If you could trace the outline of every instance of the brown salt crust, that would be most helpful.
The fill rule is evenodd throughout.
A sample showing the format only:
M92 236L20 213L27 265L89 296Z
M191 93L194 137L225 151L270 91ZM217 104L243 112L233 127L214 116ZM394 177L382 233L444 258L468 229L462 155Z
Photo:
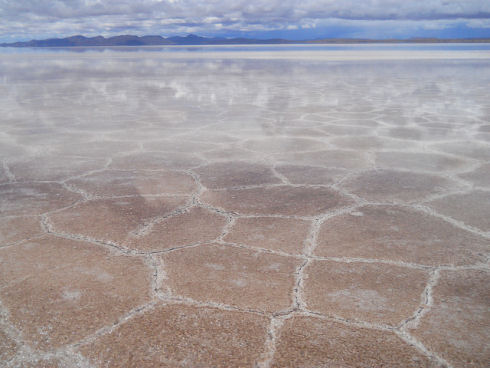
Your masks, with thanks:
M255 247L284 252L292 254L301 254L310 226L310 222L302 220L282 218L266 217L256 217L252 218L238 218L226 236L222 239L226 242L237 243Z
M215 163L199 167L199 168L193 170L199 175L201 183L206 187L210 189L217 189L243 186L269 184L277 184L282 182L277 178L269 167L263 165L237 161L232 161L230 162Z
M171 140L154 141L148 142L143 144L144 149L148 151L175 152L190 153L203 152L219 148L221 145L208 142L201 142L182 140L173 139Z
M241 248L209 244L183 249L162 255L167 278L166 283L174 293L199 301L220 303L235 306L240 308L272 312L287 308L292 302L291 292L294 282L294 273L301 260L273 254L264 253Z
M441 271L439 280L432 290L433 305L421 318L418 325L412 327L409 331L429 349L435 352L448 361L453 368L474 367L487 367L490 360L490 352L488 345L490 334L487 323L490 318L490 296L489 292L490 274L489 270L458 270L456 271Z
M107 161L100 158L71 157L56 155L50 155L48 156L42 156L25 160L18 160L9 164L10 171L14 176L17 181L59 181L67 179L71 177L81 175L96 170L103 169Z
M13 183L0 185L0 216L10 216L37 215L69 206L82 199L80 195L67 190L61 184L55 183Z
M396 139L392 139L388 138L368 135L359 135L355 136L335 137L330 140L330 144L331 143L340 149L351 149L361 151L365 151L385 149L400 149L400 143ZM404 144L404 148L416 146L413 142L407 142L407 144Z
M126 239L120 243L128 248L148 251L158 251L180 247L193 244L213 241L220 236L227 221L225 217L216 213L200 207L194 207L186 211L157 221L142 230L142 232L130 233Z
M18 343L13 339L3 330L3 326L0 325L0 361L5 363L11 360L17 353L20 347Z
M77 367L76 363L72 361L68 361L60 359L55 357L49 358L41 358L27 357L27 359L18 361L15 367L30 368L58 368Z
M465 193L448 195L436 200L428 202L427 205L443 215L448 216L467 225L485 232L490 232L490 206L488 205L490 202L490 191L475 190L470 192Z
M377 152L375 162L377 167L389 169L417 171L426 171L432 173L436 172L460 169L468 164L465 160L453 157L435 153L409 152Z
M8 217L0 218L0 246L12 244L24 240L39 236L43 234L43 230L41 226L41 218L34 216L25 216L21 217Z
M110 333L97 338L94 342L80 348L81 353L94 365L103 365L107 367L135 366L140 367L175 367L179 366L200 367L254 367L259 360L266 338L268 318L255 314L220 310L212 308L188 306L176 304L155 307L155 309L133 318Z
M371 170L362 173L355 177L346 180L341 184L345 189L369 201L397 203L408 203L421 200L435 194L439 194L451 189L457 188L457 184L454 182L439 176L427 174L392 170Z
M334 316L346 319L396 326L412 315L419 305L422 293L428 280L428 273L425 271L392 265L354 262L350 263L327 261L313 261L304 269L304 297L308 309L330 316Z
M364 206L348 213L339 215L326 220L323 224L318 236L318 245L315 250L315 255L325 257L373 259L420 264L430 266L454 265L454 266L474 264L485 261L488 250L488 240L482 237L456 227L449 223L436 217L406 207L396 206Z
M330 185L335 183L348 173L348 171L344 169L328 168L311 166L293 165L284 165L274 168L292 184L305 185Z
M317 151L326 148L326 145L319 140L315 140L307 138L274 137L270 139L265 138L263 139L245 140L242 146L247 149L258 152L265 153L295 152L308 151Z
M286 320L277 339L277 345L274 357L270 365L271 368L298 367L312 368L319 367L388 367L440 367L435 363L431 361L414 347L407 344L392 332L362 328L310 317L297 316Z
M193 178L189 175L184 173L168 171L149 171L133 170L129 171L115 170L106 170L98 172L67 181L67 185L73 186L80 189L89 195L97 197L112 196L151 195L167 194L188 195L192 194L197 188Z
M49 220L52 225L53 231L64 234L70 234L108 242L123 243L131 232L137 231L157 218L168 216L187 203L188 198L184 197L164 196L160 197L128 197L109 199L100 199L88 201L50 215Z
M227 211L236 212L242 214L261 215L265 214L278 215L314 216L352 204L351 200L335 191L329 188L313 187L304 187L276 186L274 187L268 187L241 189L236 189L217 191L206 191L201 196L201 201L210 205L224 209Z
M233 160L246 160L259 161L259 162L263 159L263 155L259 153L248 150L235 147L230 148L221 148L209 151L202 153L202 156L207 160L213 162L217 162Z
M110 166L111 168L123 170L130 170L134 169L145 170L183 169L187 169L204 164L203 160L194 154L182 153L160 152L141 152L122 156L114 157Z
M116 154L136 150L140 147L136 142L105 140L100 140L96 141L79 143L64 144L54 151L53 154L63 156L75 156L95 158L108 158Z
M346 169L364 169L370 167L370 163L367 157L362 152L350 150L321 150L323 151L309 152L289 152L287 151L283 153L273 155L276 161L283 163L299 165L321 166L324 167Z
M87 348L94 365L163 366L311 366L430 366L430 356L446 367L487 366L486 331L481 330L488 325L487 280L476 273L488 269L488 236L476 221L486 218L485 196L454 197L486 188L485 164L488 158L490 109L485 98L488 76L484 67L475 79L466 77L477 61L454 68L440 59L438 74L421 62L399 68L385 61L381 72L368 66L358 79L354 63L264 62L254 60L198 61L205 53L190 61L124 54L130 58L88 55L29 56L8 55L1 60L9 91L3 100L0 139L0 183L13 183L17 180L55 180L64 185L34 194L35 199L22 200L27 188L19 189L9 207L26 209L25 215L1 213L9 239L1 254L33 256L21 246L39 240L39 218L44 230L70 242L84 238L91 246L87 256L49 251L23 263L11 262L0 270L17 279L6 286L9 303L17 295L46 299L25 311L20 303L11 322L8 304L0 305L0 348L5 348L9 366L90 367L90 362L72 349ZM51 295L66 278L68 299L75 303L78 295L68 288L91 278L84 274L75 280L73 261L87 262L126 272L107 290L87 283L94 305L100 306L106 296L110 301L80 323L83 328L93 320L95 330L72 336L74 342L44 352L28 346L57 333L56 329L35 330L42 338L24 338L16 327L20 313L30 313L21 326L51 323L41 315L59 300ZM402 180L401 190L367 201L349 192L345 183L375 167L436 174L453 184L420 191L429 195L405 203L413 182ZM191 170L225 161L244 161L252 170L243 174L219 172L223 192L236 182L241 190L254 193L242 213L231 209L244 195L230 190L226 209L211 203L199 176ZM108 188L121 169L149 178L173 170L192 177L194 190L173 186L138 185ZM200 280L188 278L186 260L193 260L197 274L210 254L203 242L215 242L228 249L212 256L219 261ZM149 298L131 309L118 309L117 320L102 320L100 313L123 304L132 290ZM64 181L85 177L101 179L101 170L112 168L105 184L83 190ZM190 194L182 203L152 201L164 189ZM416 304L414 284L407 287L406 296L399 293L406 280L415 281L420 273L429 275ZM330 187L350 204L324 207L327 198L317 187ZM168 309L144 319L164 303L175 303L177 312L187 308L183 318L172 319ZM145 279L131 288L132 262L145 268ZM333 309L333 298L321 302L323 288L348 301ZM180 254L180 269L168 268L163 254ZM243 291L272 294L272 301L258 295L249 305ZM297 317L319 321L318 329L307 323L288 323ZM178 274L181 284L182 295L168 286ZM75 202L62 204L70 192L81 194ZM106 196L118 202L92 202L96 195ZM380 316L362 308L380 305ZM160 321L165 318L168 334L161 336ZM448 211L461 200L463 211ZM162 351L176 361L161 362ZM396 202L404 206L381 206L380 202ZM366 305L352 303L360 293ZM49 284L31 287L36 278ZM0 212L8 210L4 203L0 192ZM260 262L273 269L260 273ZM222 293L229 286L233 300ZM246 266L242 273L227 269ZM439 199L445 208L431 207ZM388 307L394 299L400 310ZM218 281L205 279L214 272ZM311 225L305 236L304 220ZM42 295L38 290L55 285ZM315 264L330 265L319 271ZM292 339L286 345L283 332ZM396 270L407 279L398 280ZM192 293L203 300L191 300ZM175 330L187 332L176 337ZM334 272L339 281L329 278ZM442 203L447 196L451 205Z
M22 332L23 337L31 346L43 349L51 349L75 342L114 322L134 308L149 301L149 288L150 276L149 271L141 259L114 255L103 248L91 243L60 238L48 235L40 239L32 240L16 246L0 249L0 258L2 262L0 269L1 284L0 296L5 307L9 312L10 323Z

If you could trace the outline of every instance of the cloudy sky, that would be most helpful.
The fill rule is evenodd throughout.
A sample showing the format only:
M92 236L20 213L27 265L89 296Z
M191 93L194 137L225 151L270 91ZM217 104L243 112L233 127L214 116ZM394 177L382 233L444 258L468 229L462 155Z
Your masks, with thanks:
M119 34L152 34L166 36L194 33L205 36L217 36L230 37L241 36L262 38L281 37L292 39L339 37L358 38L461 37L490 37L490 0L484 0L0 0L0 41L4 42L55 37L64 37L77 34L89 36L100 35L109 36Z

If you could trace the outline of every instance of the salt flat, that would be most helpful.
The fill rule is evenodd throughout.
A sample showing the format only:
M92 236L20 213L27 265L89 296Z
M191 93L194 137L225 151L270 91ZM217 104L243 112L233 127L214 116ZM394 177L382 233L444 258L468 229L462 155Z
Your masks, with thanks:
M22 50L0 53L0 361L4 367L488 367L490 363L490 267L490 57L488 49L400 49L396 47L313 50L298 50L182 48L170 51L149 48L133 52L124 49Z

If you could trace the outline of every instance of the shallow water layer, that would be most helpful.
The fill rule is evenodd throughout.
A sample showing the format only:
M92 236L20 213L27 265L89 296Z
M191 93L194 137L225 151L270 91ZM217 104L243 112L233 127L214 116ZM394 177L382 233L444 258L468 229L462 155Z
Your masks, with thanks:
M128 50L13 52L0 54L0 359L9 366L92 367L181 367L417 366L486 367L490 361L489 341L490 151L490 59L486 48L401 49L394 47L303 50L288 49L186 50Z

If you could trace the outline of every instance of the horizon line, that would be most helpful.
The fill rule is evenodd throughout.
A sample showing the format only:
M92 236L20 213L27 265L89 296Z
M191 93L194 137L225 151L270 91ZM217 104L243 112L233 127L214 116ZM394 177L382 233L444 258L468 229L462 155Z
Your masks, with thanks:
M275 44L314 43L339 43L339 41L350 43L432 43L456 42L458 41L467 42L475 42L490 43L490 37L465 37L459 38L449 37L445 38L441 37L418 37L396 38L370 38L348 37L323 37L308 39L297 40L285 38L224 37L216 37L202 36L190 33L183 36L143 35L139 36L134 34L122 34L111 36L95 35L97 36L86 36L82 34L77 34L64 37L56 37L41 39L33 39L26 41L17 41L0 43L1 47L54 47L57 45L41 44L35 44L40 43L63 41L71 41L76 38L82 38L86 40L102 39L105 41L109 41L123 37L135 40L153 37L176 42L171 44L132 44L127 40L128 44L112 45L106 45L102 44L88 45L67 44L57 46L64 47L91 46L91 47L118 46L149 46L182 45L219 45L220 41L231 46L236 39L238 45L248 41L256 41L260 43L265 43L270 42ZM193 38L196 43L193 43Z

